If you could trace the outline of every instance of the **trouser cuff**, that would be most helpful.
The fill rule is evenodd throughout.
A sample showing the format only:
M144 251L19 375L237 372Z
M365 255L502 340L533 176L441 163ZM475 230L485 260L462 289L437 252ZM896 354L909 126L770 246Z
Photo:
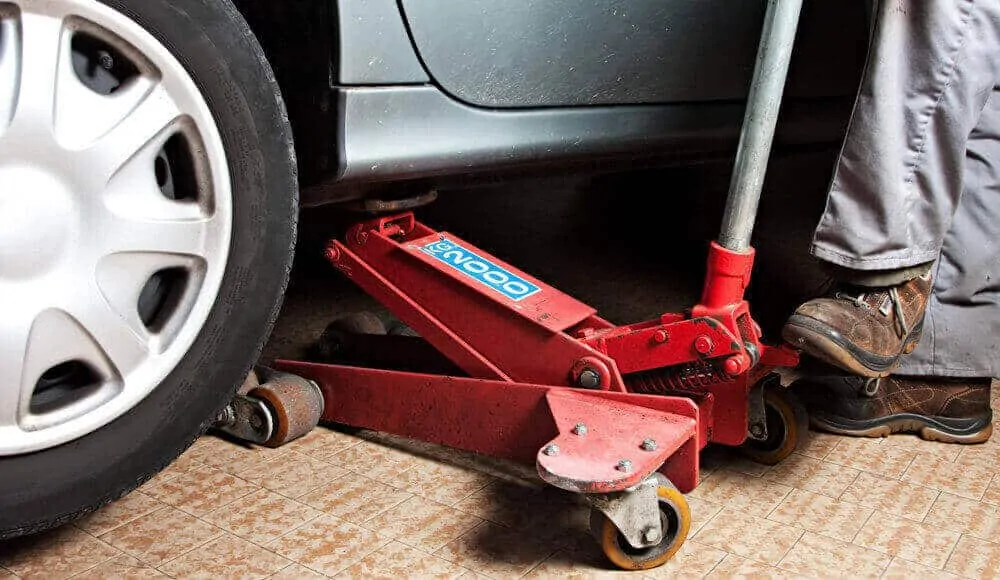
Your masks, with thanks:
M823 267L831 277L840 282L856 286L872 288L895 286L929 273L934 263L930 262L913 266L896 269L876 270L857 270L837 265L823 261Z

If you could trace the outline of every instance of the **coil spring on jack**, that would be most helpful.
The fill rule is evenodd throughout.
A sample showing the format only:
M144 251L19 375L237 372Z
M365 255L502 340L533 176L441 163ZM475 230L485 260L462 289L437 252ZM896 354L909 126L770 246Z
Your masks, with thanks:
M704 392L710 385L731 381L731 377L714 365L706 363L683 365L631 375L625 378L630 391L647 394L668 394L672 392Z

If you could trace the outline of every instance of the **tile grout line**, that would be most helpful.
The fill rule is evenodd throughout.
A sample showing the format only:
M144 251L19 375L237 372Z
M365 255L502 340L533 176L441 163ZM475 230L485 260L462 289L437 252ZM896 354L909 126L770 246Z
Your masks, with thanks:
M945 559L941 569L944 571L946 571L947 566L955 552L959 544L962 540L968 534L961 533L949 552L947 558Z
M878 511L879 511L877 507L873 507L871 508L867 508L872 510L871 514L866 518L863 524L859 528L848 542L849 544L854 545L860 545L855 543L855 541L857 538L869 523ZM868 507L866 506L860 506L863 507Z

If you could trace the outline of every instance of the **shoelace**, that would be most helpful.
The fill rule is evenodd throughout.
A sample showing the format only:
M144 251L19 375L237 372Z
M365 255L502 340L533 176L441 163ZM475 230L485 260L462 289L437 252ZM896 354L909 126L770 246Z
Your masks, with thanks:
M900 338L905 337L908 332L908 327L906 315L903 306L898 287L893 287L888 289L885 297L881 302L878 312L884 316L888 316L891 311L894 315L894 329ZM836 298L850 301L856 306L871 310L876 310L865 300L870 294L866 292L861 292L857 294L850 294L842 292L836 292Z

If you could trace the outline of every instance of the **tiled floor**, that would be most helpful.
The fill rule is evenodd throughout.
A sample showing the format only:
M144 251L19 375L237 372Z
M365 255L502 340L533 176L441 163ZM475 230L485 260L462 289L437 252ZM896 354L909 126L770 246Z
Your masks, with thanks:
M247 448L210 436L201 439L174 465L132 494L77 523L42 536L0 547L0 578L143 578L147 577L262 578L531 577L587 577L621 574L610 570L586 532L588 512L574 497L531 483L531 470L364 431L354 436L322 428L280 450ZM673 561L646 577L790 577L979 578L1000 575L1000 480L997 476L1000 441L967 448L925 442L909 437L861 441L815 433L806 447L779 466L766 469L720 449L707 452L704 482L689 497L694 520L689 541Z

